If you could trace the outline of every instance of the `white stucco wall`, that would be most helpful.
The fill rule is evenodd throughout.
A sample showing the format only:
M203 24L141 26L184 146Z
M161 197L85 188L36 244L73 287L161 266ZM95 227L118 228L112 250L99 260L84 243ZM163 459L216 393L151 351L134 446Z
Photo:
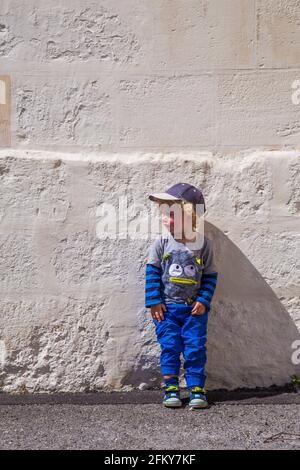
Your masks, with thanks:
M165 0L37 1L3 0L0 6L0 78L6 85L6 102L0 105L0 236L0 390L18 392L101 390L153 386L160 384L159 351L149 313L143 307L143 279L145 258L149 240L100 240L97 236L97 208L104 200L117 204L118 198L127 195L129 201L149 205L147 195L183 179L203 188L209 210L206 232L215 242L220 278L209 326L208 361L208 388L225 388L265 386L288 383L292 373L300 373L291 360L293 341L299 339L300 320L299 299L299 250L300 188L299 173L300 99L297 82L300 78L300 3L295 0Z

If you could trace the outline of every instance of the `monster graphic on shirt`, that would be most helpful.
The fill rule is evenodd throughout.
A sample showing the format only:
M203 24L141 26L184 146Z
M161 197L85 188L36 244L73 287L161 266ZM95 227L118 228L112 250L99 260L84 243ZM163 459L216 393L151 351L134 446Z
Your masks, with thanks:
M175 250L168 253L165 253L162 260L162 277L163 289L165 296L165 300L171 302L172 300L183 301L192 301L200 288L202 272L204 267L201 259L197 257L191 252L187 250Z

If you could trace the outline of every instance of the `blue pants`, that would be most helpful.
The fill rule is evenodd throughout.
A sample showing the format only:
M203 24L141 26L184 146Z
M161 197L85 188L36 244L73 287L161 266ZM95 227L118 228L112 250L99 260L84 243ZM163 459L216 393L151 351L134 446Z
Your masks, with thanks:
M204 387L206 378L205 373L207 328L208 312L201 315L192 315L191 312L193 307L185 304L174 303L165 305L167 309L164 313L164 320L160 321L153 319L155 326L157 339L160 344L161 349L160 364L163 375L173 374L178 376L180 369L180 354L183 353L184 360L185 378L187 387L197 386Z

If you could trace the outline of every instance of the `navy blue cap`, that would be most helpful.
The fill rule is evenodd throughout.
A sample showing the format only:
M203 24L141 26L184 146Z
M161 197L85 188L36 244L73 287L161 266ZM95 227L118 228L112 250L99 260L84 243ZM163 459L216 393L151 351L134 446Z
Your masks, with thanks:
M184 201L189 202L193 204L203 204L204 208L204 213L206 209L205 204L204 197L201 190L188 183L177 183L169 188L163 193L158 193L149 195L149 199L155 201Z

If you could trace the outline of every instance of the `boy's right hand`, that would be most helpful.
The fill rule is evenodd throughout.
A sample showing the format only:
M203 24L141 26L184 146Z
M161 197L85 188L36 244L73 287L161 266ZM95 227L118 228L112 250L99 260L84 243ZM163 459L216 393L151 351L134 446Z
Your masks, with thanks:
M159 322L163 320L164 320L163 310L164 311L166 310L166 306L163 304L157 304L151 306L151 312L152 318L158 320Z

